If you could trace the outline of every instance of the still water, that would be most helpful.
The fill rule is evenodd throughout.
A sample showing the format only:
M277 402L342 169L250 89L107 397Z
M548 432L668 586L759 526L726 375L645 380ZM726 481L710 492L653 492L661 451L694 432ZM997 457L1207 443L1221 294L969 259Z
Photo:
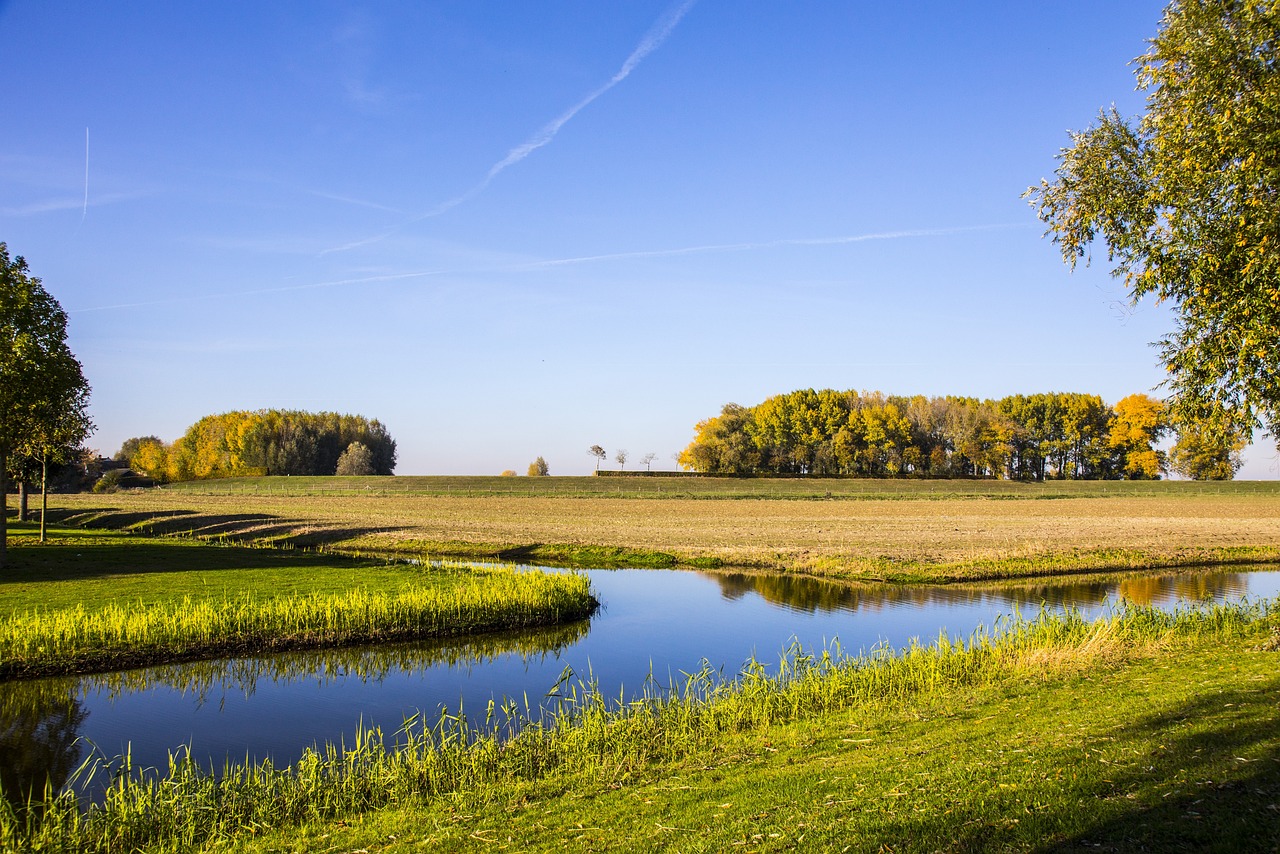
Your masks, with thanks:
M779 575L650 570L589 570L602 609L588 621L547 630L440 643L403 644L190 663L97 675L0 684L0 784L9 792L49 776L58 786L82 760L94 753L110 758L130 754L134 767L165 767L169 752L188 744L193 756L215 766L245 759L290 764L309 746L351 740L359 724L394 731L417 712L434 721L443 708L482 720L488 701L509 698L536 708L561 677L596 680L605 697L633 697L650 677L665 685L707 664L730 678L751 658L773 662L793 643L811 651L836 646L848 653L935 639L941 631L961 637L1004 616L1072 607L1093 615L1121 600L1170 609L1180 602L1280 596L1280 571L1200 572L1108 580L1065 580L954 586L849 585Z

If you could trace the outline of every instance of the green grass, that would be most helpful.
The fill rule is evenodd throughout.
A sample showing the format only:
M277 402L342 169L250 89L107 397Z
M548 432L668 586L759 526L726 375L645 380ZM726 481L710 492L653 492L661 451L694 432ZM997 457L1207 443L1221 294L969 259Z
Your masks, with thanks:
M197 541L57 530L46 544L37 543L28 526L17 526L0 592L0 679L107 669L225 654L451 636L559 623L586 618L595 606L587 580L581 576L442 565L415 566L286 551L214 545Z
M585 685L571 692L558 718L527 726L514 739L466 738L467 722L455 717L431 727L410 725L405 748L390 751L381 732L366 732L353 745L311 753L290 769L232 767L219 780L178 757L160 778L120 774L102 805L84 812L66 795L25 814L0 818L0 843L42 851L225 850L265 851L570 850L954 850L1084 850L1101 841L1113 850L1271 850L1280 840L1280 720L1276 719L1278 614L1270 603L1186 611L1172 616L1139 609L1090 623L1070 616L1007 624L999 634L849 660L791 652L778 679L753 666L728 685L708 673L693 674L676 693L652 691L645 699L616 708ZM497 710L496 725L520 710Z
M703 477L647 477L638 475L623 477L390 476L362 477L272 477L234 478L174 483L162 488L167 492L207 495L305 496L346 495L386 496L395 495L478 497L490 496L743 499L766 498L820 499L883 499L1027 498L1050 499L1102 497L1149 497L1227 495L1280 497L1280 481L1193 482L1189 481L1054 481L1038 483L975 479L916 479L769 477L747 478Z

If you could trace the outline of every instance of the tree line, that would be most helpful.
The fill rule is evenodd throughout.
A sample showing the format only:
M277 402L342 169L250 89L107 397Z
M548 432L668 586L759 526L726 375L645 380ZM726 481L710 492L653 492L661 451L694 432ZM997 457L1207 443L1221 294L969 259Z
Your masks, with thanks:
M693 442L678 457L683 468L706 473L886 477L908 475L927 477L987 477L1042 481L1048 479L1158 479L1171 469L1197 479L1228 479L1235 475L1247 436L1174 423L1164 402L1144 394L1131 394L1110 407L1097 395L1074 393L1016 394L995 401L964 397L905 397L869 392L804 389L774 396L750 408L728 403L717 416L698 422ZM1156 444L1171 431L1179 438L1169 455Z
M191 425L183 436L169 445L153 435L126 440L115 458L127 462L133 470L160 482L229 477L279 475L391 475L396 463L396 443L382 423L357 415L270 409L253 411L236 411L206 416Z

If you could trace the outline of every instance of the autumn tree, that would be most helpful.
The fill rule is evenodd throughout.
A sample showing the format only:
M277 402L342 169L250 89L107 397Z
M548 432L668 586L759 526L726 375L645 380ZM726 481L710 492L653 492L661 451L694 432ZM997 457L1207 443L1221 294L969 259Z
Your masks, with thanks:
M723 407L720 415L700 422L695 426L695 439L679 455L676 461L683 469L704 472L732 474L743 474L755 471L760 467L761 455L758 445L752 439L753 416L750 410L735 403L729 403Z
M396 460L396 443L382 423L361 416L326 412L315 413L285 410L231 411L203 417L189 427L183 436L167 447L154 437L138 438L129 462L132 468L160 481L267 475L329 475L335 473L340 457L355 442L368 449L372 475L392 475Z
M648 452L643 456L641 457L640 461L645 467L646 471L651 471L651 465L657 458L657 454L654 452Z
M1134 303L1147 296L1172 304L1177 313L1175 329L1158 343L1167 372L1173 413L1183 424L1204 423L1228 446L1261 423L1280 438L1280 143L1280 3L1233 0L1175 0L1168 7L1147 52L1137 60L1137 87L1147 94L1144 114L1131 121L1113 109L1101 112L1094 127L1072 135L1070 147L1061 151L1054 181L1044 181L1027 192L1068 266L1086 259L1095 240L1105 245L1116 276L1124 280Z
M527 472L527 476L535 477L542 477L549 476L549 467L547 462L542 456L538 456L529 466Z
M1127 396L1114 405L1107 445L1116 453L1118 470L1128 479L1158 479L1168 467L1165 453L1154 446L1170 428L1164 402L1140 393Z
M125 440L118 451L113 455L113 459L119 462L129 465L144 443L154 443L161 444L161 440L157 437L153 435L151 436L137 437L130 438Z
M1204 422L1181 423L1177 428L1178 438L1170 452L1170 465L1175 472L1194 480L1232 480L1242 464L1241 452L1248 443L1248 435L1241 433L1229 433Z
M350 444L338 459L335 470L335 476L369 476L375 473L372 451L362 443L357 441Z
M625 464L629 457L629 452L625 449L619 449L615 454L614 459L619 465L621 470L625 470Z
M14 453L30 456L33 449L47 450L64 437L77 442L93 428L85 414L89 390L80 365L66 344L67 315L58 302L45 290L40 280L32 276L22 256L10 257L6 243L0 242L0 568L5 564L7 541L7 505L9 457Z

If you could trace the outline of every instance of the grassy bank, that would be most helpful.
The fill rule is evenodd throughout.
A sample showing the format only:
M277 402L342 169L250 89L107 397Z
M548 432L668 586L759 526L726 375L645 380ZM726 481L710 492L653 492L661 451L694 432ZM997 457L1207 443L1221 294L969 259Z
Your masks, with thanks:
M445 494L226 495L154 490L138 494L56 496L57 515L67 523L356 553L495 559L580 566L721 566L779 570L862 580L947 582L1057 574L1226 564L1253 565L1280 562L1280 484L1096 483L1038 485L977 482L886 481L901 492L894 497L845 500L757 497L750 500L707 500L683 497L649 500L611 497L497 496L458 497ZM1001 501L984 494L939 496L925 491L971 488L1011 490ZM861 481L796 481L809 489L865 484ZM1076 496L1044 501L1040 489L1075 489ZM558 478L524 478L539 485ZM617 478L582 479L605 484Z
M1275 717L1277 612L1265 605L1210 608L1171 616L1140 610L1091 623L1062 616L1011 625L1001 634L847 661L791 655L779 679L752 667L731 685L697 673L676 694L660 693L618 709L587 689L553 721L527 727L514 740L464 739L457 718L430 728L412 726L407 747L392 752L379 732L369 733L353 746L311 754L291 769L236 768L218 780L177 759L163 780L120 777L103 805L82 813L66 795L21 819L9 814L0 821L0 843L49 851L206 850L300 851L529 850L844 850L1077 850L1099 842L1118 850L1270 850L1280 839L1280 721Z
M44 545L36 542L29 528L17 526L0 592L0 679L109 669L235 653L318 647L467 634L553 624L586 618L595 606L586 579L578 576L441 566L415 566L303 553L58 529Z

